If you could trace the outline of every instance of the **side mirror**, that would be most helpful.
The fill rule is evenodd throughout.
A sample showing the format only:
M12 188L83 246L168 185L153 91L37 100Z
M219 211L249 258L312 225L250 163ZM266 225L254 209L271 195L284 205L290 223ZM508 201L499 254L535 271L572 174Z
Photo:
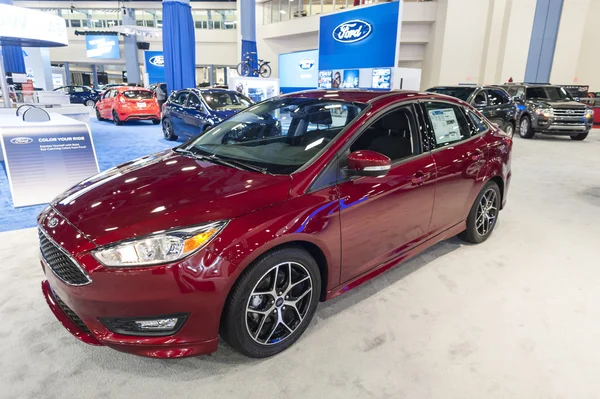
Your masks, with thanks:
M347 168L349 173L356 176L373 176L377 177L384 176L388 173L391 168L391 161L389 157L377 152L366 150L363 150L350 153L347 160Z
M513 96L512 99L515 103L521 103L522 101L521 97L519 96Z

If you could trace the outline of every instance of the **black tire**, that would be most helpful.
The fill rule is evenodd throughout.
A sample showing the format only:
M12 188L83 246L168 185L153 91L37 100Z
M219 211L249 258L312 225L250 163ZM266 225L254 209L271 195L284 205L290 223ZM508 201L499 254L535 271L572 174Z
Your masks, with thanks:
M159 124L160 123L160 119L152 119L152 123L155 125Z
M512 121L510 121L504 126L503 131L510 135L511 139L514 135L515 127L515 123Z
M95 102L93 100L89 99L85 101L85 105L90 107L94 107L95 106Z
M249 76L250 74L250 69L249 65L245 62L241 62L237 65L236 69L239 75L242 76Z
M163 136L164 134L165 139L170 140L168 141L173 141L177 140L178 136L174 134L174 129L173 131L172 125L169 119L165 118L162 122Z
M121 125L122 123L122 122L119 118L117 112L113 110L112 112L113 122L116 125Z
M264 64L260 66L260 70L259 73L260 77L266 78L270 77L271 73L271 69L270 65L266 64Z
M302 248L291 246L273 250L261 256L244 271L230 292L221 318L220 335L232 348L244 355L255 358L262 358L276 355L293 345L306 330L316 310L321 289L321 282L319 268L313 257ZM297 281L290 280L304 291L304 295L298 295L304 303L299 305L291 306L284 299L288 299L286 288L290 287L287 275L295 275L293 270L299 270L309 276L311 280L299 276ZM279 281L280 273L282 281L270 290L281 296L275 298L271 295L252 295L256 289L263 293L263 288L258 287L259 283L268 282L267 286L271 286L271 280ZM255 300L265 303L264 314L247 310L254 306L263 306L251 303ZM257 332L253 337L250 332L254 327ZM289 328L286 323L293 323L294 329ZM310 291L306 286L302 287L301 284L310 284ZM288 264L290 268L291 273L286 272ZM294 297L292 288L289 296ZM298 313L294 312L296 308L301 309ZM305 314L300 318L300 312ZM254 323L253 317L258 318ZM279 319L285 322L280 324Z
M521 119L519 127L519 131L520 137L528 139L534 137L535 133L532 128L531 121L530 117L526 115L521 118Z
M103 118L102 118L100 113L98 109L96 107L95 113L96 111L96 116L98 120L98 121L102 121L105 119Z
M572 140L578 141L582 141L586 139L588 135L588 132L584 133L574 134L570 136Z
M497 224L501 203L501 194L498 186L494 181L490 181L484 185L484 186L477 197L469 213L467 220L467 226L466 230L459 234L459 237L464 240L471 243L480 243L486 240L491 234ZM485 228L485 216L483 216L482 224L479 223L483 204L483 202L489 202L484 200L484 196L492 196L491 192L495 193L492 206L495 208L493 221L490 222L490 218L487 219L487 231ZM488 211L492 211L491 207Z

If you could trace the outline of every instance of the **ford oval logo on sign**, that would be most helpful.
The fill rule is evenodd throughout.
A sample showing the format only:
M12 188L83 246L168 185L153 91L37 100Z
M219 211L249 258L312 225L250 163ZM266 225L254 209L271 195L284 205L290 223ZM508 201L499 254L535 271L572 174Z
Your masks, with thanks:
M315 64L315 62L314 60L309 58L305 58L305 59L300 60L298 65L301 70L308 70L312 69Z
M18 138L13 138L9 141L13 144L29 144L33 142L33 139L26 137L16 137Z
M149 59L149 62L153 65L161 67L165 66L164 65L164 56L154 56Z
M367 22L360 20L350 20L339 25L333 30L332 35L335 40L339 42L346 43L351 43L360 41L364 39L370 35L372 31L372 26Z

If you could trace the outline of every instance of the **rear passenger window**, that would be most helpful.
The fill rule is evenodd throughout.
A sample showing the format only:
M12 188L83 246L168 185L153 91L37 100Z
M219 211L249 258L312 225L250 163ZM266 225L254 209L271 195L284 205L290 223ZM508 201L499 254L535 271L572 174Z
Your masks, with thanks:
M469 118L472 123L472 135L475 135L483 132L489 129L489 127L483 119L475 113L469 110L465 110Z
M487 90L488 104L490 106L495 106L505 104L509 102L509 99L507 95L501 90Z
M425 107L426 111L434 136L436 148L440 148L470 138L469 125L463 112L460 107L448 103L430 102L426 102Z

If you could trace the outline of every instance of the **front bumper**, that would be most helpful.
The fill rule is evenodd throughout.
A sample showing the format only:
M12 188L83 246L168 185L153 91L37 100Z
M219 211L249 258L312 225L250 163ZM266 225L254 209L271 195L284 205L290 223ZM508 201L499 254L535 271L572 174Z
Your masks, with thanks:
M564 120L558 120L554 118L544 118L536 117L532 122L532 126L534 131L545 134L560 135L569 135L588 132L592 127L592 119L581 122L581 118L574 118L573 120L569 120L566 118L561 118Z
M164 358L191 356L216 352L218 345L218 335L221 312L233 280L227 271L234 269L229 262L205 249L177 263L137 268L108 268L99 264L90 253L90 246L80 240L74 244L73 236L78 230L68 223L60 223L56 228L44 231L52 236L54 241L61 244L64 251L72 254L73 258L90 277L91 282L84 285L72 285L57 276L45 260L41 258L41 265L46 277L42 284L42 292L51 310L64 327L79 340L92 345L105 345L117 350L144 356ZM119 334L109 330L99 319L142 319L174 314L188 314L186 321L175 334L163 336L133 335ZM74 248L86 248L79 252Z

